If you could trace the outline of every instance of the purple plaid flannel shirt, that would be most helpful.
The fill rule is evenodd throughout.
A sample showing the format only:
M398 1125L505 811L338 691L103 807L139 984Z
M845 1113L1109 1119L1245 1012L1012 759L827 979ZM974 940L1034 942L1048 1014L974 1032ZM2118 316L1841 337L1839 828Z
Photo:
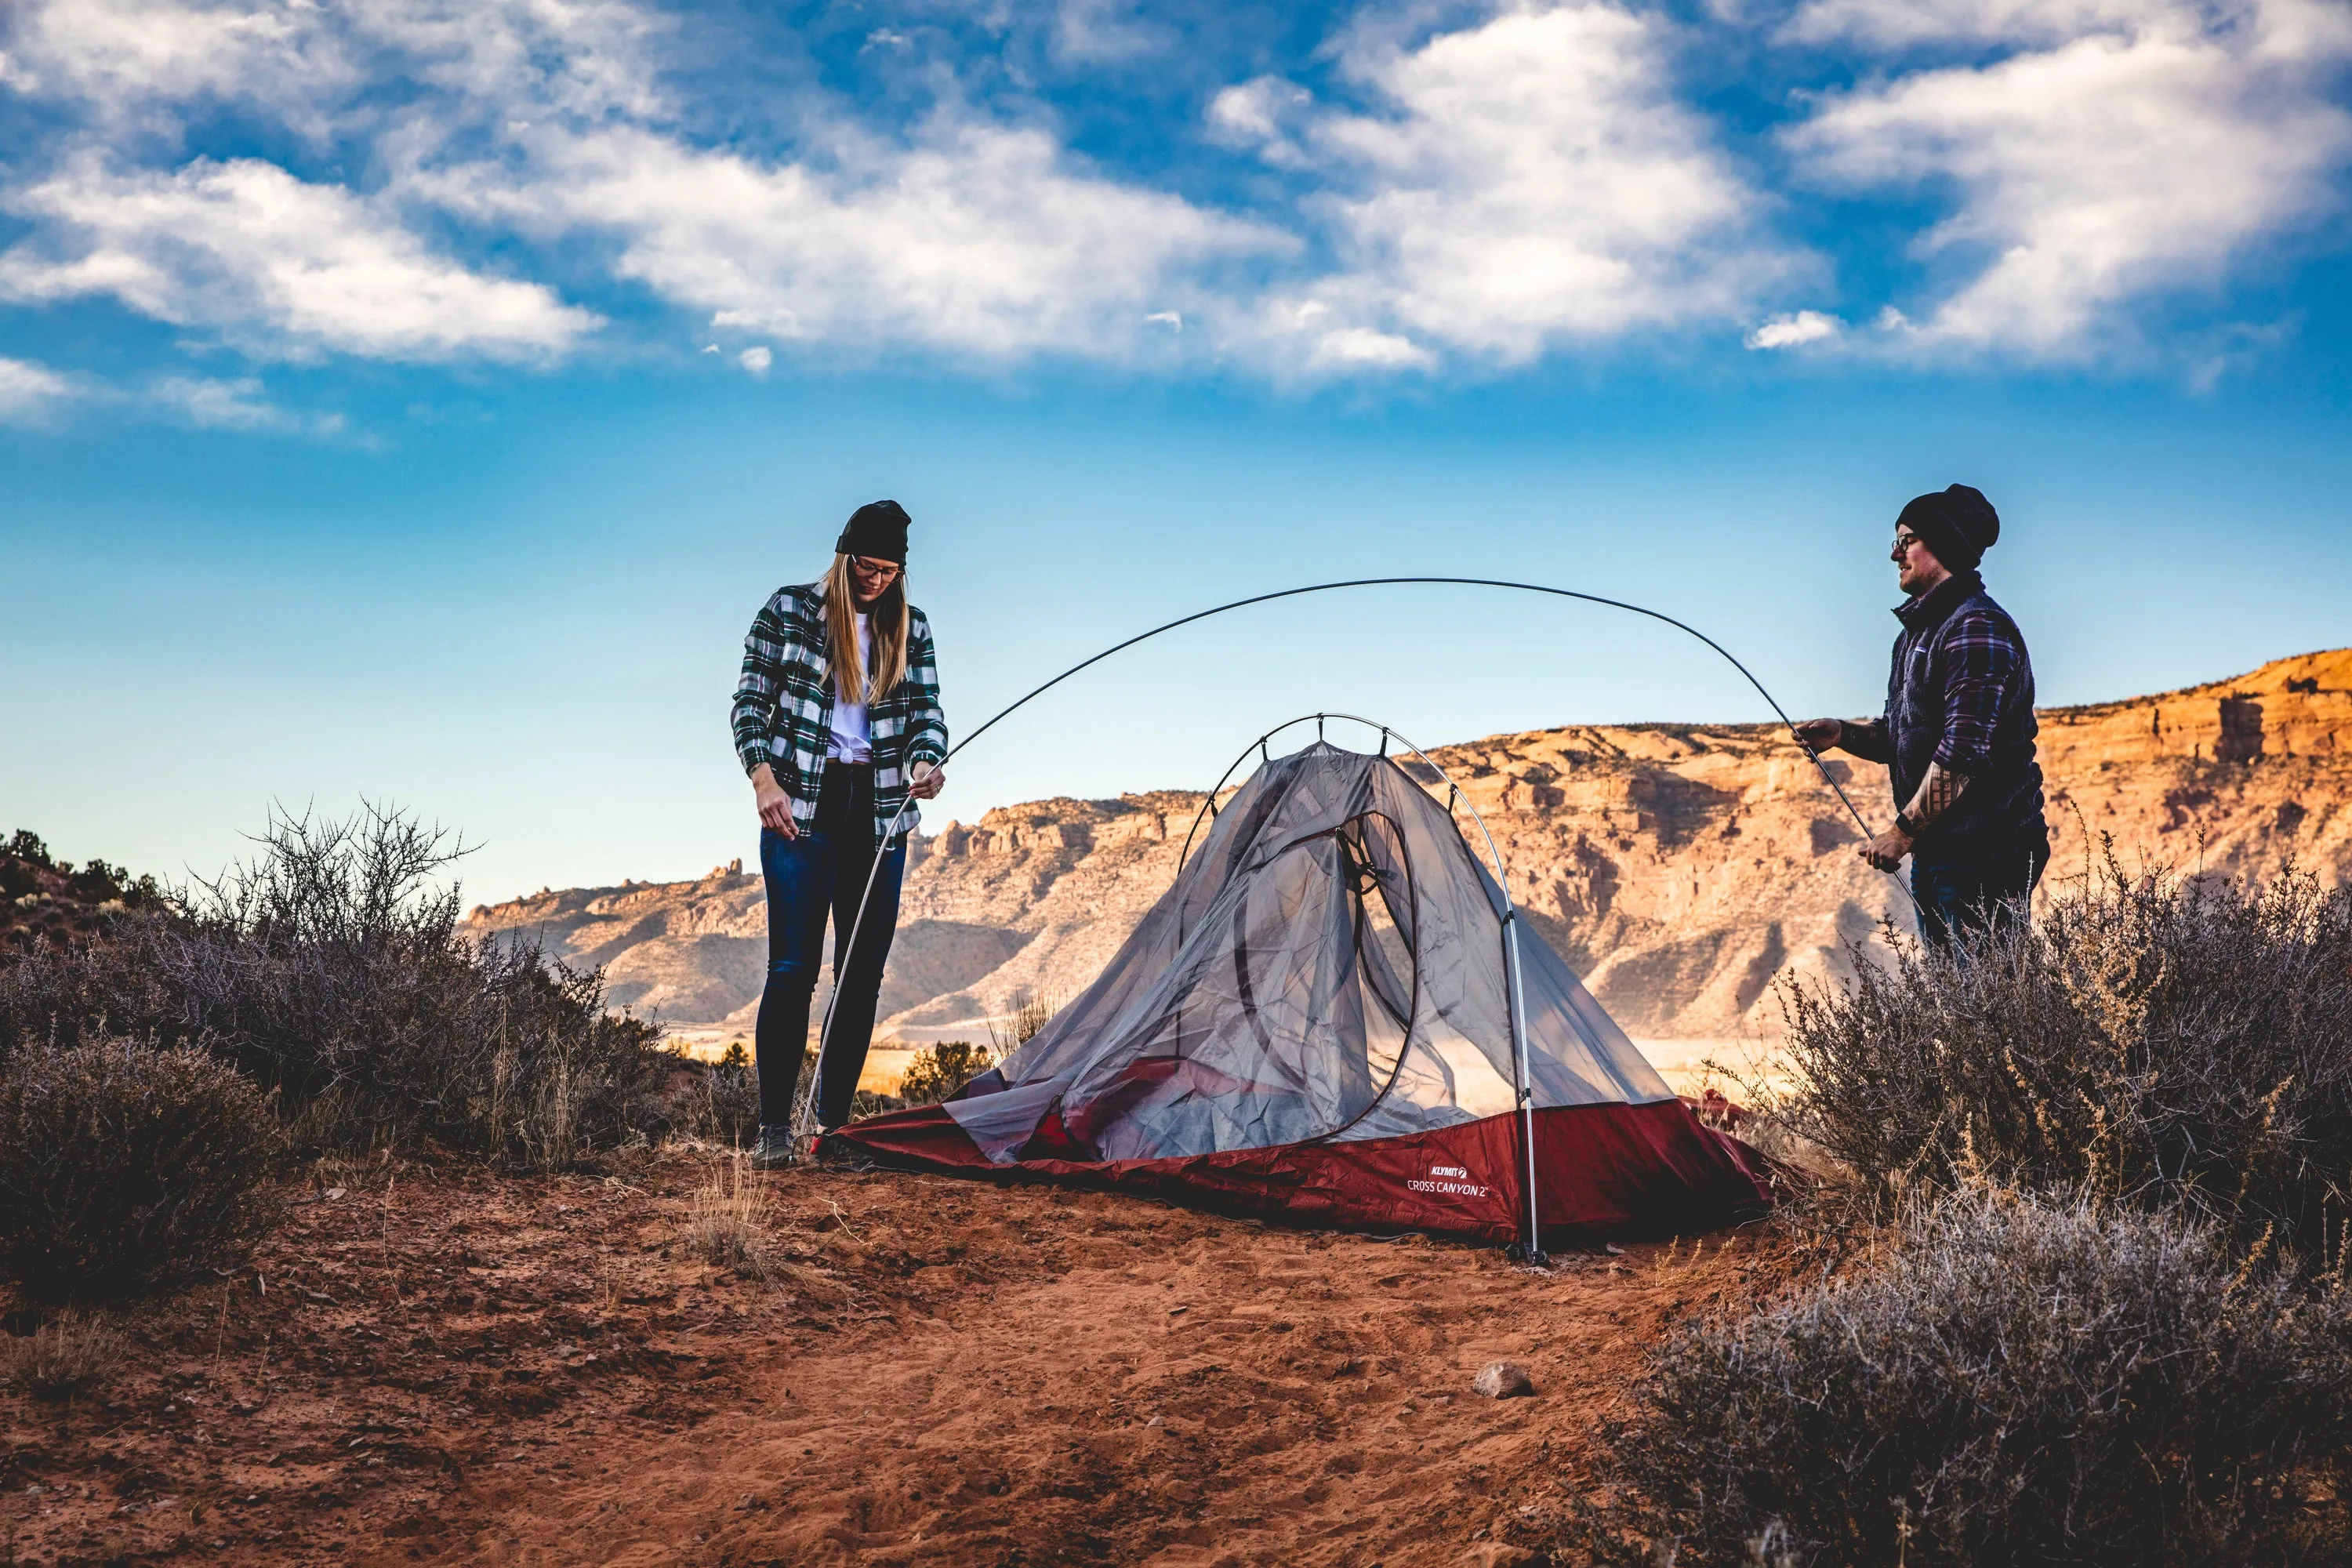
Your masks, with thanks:
M1885 713L1879 720L1847 724L1843 744L1853 754L1888 764L1897 809L1913 799L1931 761L1970 781L1957 802L1920 839L1926 849L1954 847L1998 835L2045 833L2041 773L2035 755L2034 682L2028 648L2015 622L1985 591L1980 575L1971 571L1955 575L1895 611L1904 626L1894 647Z

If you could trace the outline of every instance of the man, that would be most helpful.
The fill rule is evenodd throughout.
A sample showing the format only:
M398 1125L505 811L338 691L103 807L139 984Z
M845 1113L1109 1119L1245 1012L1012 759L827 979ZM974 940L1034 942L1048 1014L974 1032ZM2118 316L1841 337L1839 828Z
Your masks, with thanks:
M2014 621L1987 593L1977 567L2000 531L1997 512L1979 490L1957 484L1910 501L1898 517L1892 556L1906 602L1894 612L1903 625L1894 647L1885 711L1880 720L1853 722L1818 718L1798 727L1799 738L1817 752L1835 748L1889 766L1897 813L1895 825L1864 846L1861 854L1876 868L1893 872L1907 855L1923 936L1935 947L1949 948L1956 934L1985 931L1998 919L2021 914L2048 858L2049 844L2035 746L2034 685L2027 647Z

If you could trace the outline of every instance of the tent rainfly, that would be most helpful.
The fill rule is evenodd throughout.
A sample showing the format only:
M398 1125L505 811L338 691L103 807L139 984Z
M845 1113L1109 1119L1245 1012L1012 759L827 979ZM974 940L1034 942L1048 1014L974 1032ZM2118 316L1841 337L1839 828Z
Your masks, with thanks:
M1321 1224L1405 1228L1520 1244L1706 1230L1760 1213L1771 1202L1769 1163L1751 1148L1698 1121L1541 937L1517 920L1502 886L1473 853L1451 814L1390 759L1318 742L1265 762L1219 814L1203 844L1096 981L1034 1037L945 1103L867 1118L824 1137L820 1152L950 1173L1012 1172L1098 1181L1210 1206Z

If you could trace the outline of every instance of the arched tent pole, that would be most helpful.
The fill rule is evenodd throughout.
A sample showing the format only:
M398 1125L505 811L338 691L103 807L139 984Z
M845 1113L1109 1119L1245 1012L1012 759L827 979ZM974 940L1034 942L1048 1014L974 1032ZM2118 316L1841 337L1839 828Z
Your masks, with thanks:
M1793 735L1794 721L1748 668L1715 640L1681 620L1638 605L1575 590L1515 581L1468 577L1415 575L1334 581L1255 595L1179 617L1118 643L1068 668L1001 709L945 753L942 766L996 724L1048 690L1097 663L1152 637L1222 613L1307 594L1381 585L1456 585L1502 588L1562 597L1619 609L1664 623L1696 637L1730 663L1767 702ZM814 1131L814 1101L837 1000L840 975L836 973L820 1032L819 1048L793 1123L795 1136ZM849 942L837 951L853 954L880 865L880 858L914 799L909 795L886 827L853 924ZM1869 825L1815 752L1801 741L1799 745L1867 837Z
M1255 748L1267 757L1267 742L1280 731L1311 721L1317 724L1318 741L1323 738L1325 720L1337 718L1380 731L1383 755L1391 738L1434 773L1447 788L1449 816L1457 805L1469 812L1485 843L1504 905L1500 919L1505 964L1506 1005L1510 1031L1524 1143L1522 1181L1526 1227L1525 1256L1529 1264L1540 1267L1548 1260L1540 1244L1535 1155L1531 1057L1526 1031L1522 968L1518 942L1518 910L1508 890L1507 869L1482 815L1435 760L1393 728L1352 713L1318 712L1280 723L1246 747L1208 796L1180 854L1179 876L1207 806Z

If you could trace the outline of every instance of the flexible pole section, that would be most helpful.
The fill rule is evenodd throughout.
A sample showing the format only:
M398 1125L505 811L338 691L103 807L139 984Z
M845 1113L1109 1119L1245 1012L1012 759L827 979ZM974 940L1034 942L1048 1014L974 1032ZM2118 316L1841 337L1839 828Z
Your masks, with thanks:
M1391 585L1453 585L1498 588L1540 594L1620 609L1665 624L1698 639L1729 663L1754 688L1794 736L1796 727L1784 709L1748 668L1719 643L1682 620L1636 604L1576 590L1516 581L1471 577L1412 575L1343 580L1278 590L1241 598L1174 619L1123 640L1063 670L996 712L945 753L941 766L1004 719L1050 689L1096 664L1150 638L1223 613L1295 596L1338 590ZM793 1125L796 1136L814 1131L814 1102L839 994L840 977L837 973L826 1003L816 1060L808 1070ZM883 856L914 799L908 795L885 829L853 923L848 943L840 952L855 952ZM1800 750L1809 758L1867 839L1872 833L1866 821L1813 749L1799 740ZM1506 941L1515 984L1517 968L1514 922L1507 922ZM1528 1124L1528 1184L1532 1210L1533 1147L1531 1117Z

